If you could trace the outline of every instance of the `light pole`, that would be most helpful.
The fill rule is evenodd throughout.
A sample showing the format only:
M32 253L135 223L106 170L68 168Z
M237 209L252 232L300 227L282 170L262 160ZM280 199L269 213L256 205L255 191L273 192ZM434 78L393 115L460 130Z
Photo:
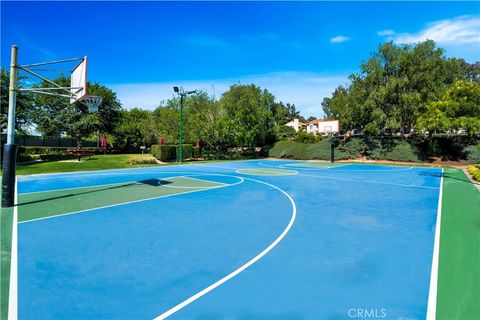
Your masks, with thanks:
M183 135L182 137L183 131L183 98L190 94L196 93L196 90L190 91L185 92L182 87L174 86L173 88L176 93L180 96L180 118L179 123L180 121L179 132L179 162L182 162L183 158L183 152L182 141Z

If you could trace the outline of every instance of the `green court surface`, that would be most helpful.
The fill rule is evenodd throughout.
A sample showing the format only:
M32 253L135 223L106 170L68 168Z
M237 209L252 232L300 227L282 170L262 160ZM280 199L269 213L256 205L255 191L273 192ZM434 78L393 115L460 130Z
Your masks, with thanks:
M111 184L102 186L58 190L25 194L19 195L19 222L21 222L65 214L121 204L189 192L200 191L223 186L224 184L194 178L184 177L171 177L173 178L151 179L136 182Z
M445 169L444 178L444 190L442 202L442 221L441 225L437 304L437 319L480 319L480 197L480 193L460 169Z
M13 208L1 208L0 225L1 258L0 281L0 319L7 319L8 311L9 284L10 274L11 249L13 216Z

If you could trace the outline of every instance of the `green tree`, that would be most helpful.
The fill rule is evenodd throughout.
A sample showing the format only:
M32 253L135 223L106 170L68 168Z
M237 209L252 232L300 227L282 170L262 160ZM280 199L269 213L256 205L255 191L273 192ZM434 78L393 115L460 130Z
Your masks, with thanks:
M77 102L71 105L68 99L52 96L38 94L34 96L35 111L34 118L37 131L41 132L43 136L59 136L63 134L67 134L76 138L80 142L82 138L100 130L100 131L110 133L114 129L119 117L121 106L114 92L107 88L97 83L89 86L89 94L100 94L103 98L102 104L98 107L98 112L89 112L88 108L83 102ZM67 87L70 85L70 81L67 77L61 76L53 81L58 84ZM49 83L43 82L37 86L44 87L49 87Z
M113 139L113 143L114 147L124 150L139 150L140 146L149 146L152 144L156 143L155 135L153 134L150 126L152 118L152 112L146 110L142 110L137 108L134 108L128 111L125 110L120 113L120 119L114 130Z
M359 73L350 76L350 85L346 87L340 86L334 92L331 98L325 98L322 104L323 109L328 118L338 118L343 129L348 130L361 127L366 133L375 134L386 128L403 130L404 127L413 127L420 115L428 111L427 106L429 102L439 100L448 86L458 79L475 78L477 73L475 67L459 60L445 58L443 49L437 47L433 41L426 41L415 45L397 45L393 43L382 44L365 63L361 64Z
M226 111L220 122L222 127L226 131L229 141L232 145L253 147L263 145L274 140L272 109L275 101L275 97L266 90L262 90L253 84L250 85L232 85L228 91L223 94L219 105Z
M469 135L477 135L480 131L480 84L475 82L470 82L463 80L458 80L448 88L441 99L436 101L430 102L425 113L419 117L418 122L419 128L427 130L430 132L440 132L449 129L465 129Z
M22 92L18 92L16 102L16 118L15 129L21 133L27 133L33 124L34 118L34 107L32 94ZM5 132L7 128L9 93L9 83L10 79L9 72L3 66L0 70L0 121L1 133ZM24 77L19 76L19 81L18 85L20 89L24 87Z

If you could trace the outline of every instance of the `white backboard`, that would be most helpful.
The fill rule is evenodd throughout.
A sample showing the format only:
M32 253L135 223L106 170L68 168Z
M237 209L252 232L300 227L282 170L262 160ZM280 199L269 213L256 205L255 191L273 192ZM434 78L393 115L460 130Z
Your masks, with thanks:
M71 92L73 96L70 100L70 103L74 103L79 100L87 94L87 68L88 58L86 55L72 71L71 74Z

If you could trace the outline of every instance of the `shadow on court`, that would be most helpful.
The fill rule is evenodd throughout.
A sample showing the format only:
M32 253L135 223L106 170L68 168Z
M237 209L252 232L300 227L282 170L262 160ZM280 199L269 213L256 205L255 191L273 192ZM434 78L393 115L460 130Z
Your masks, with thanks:
M19 203L17 206L20 207L26 205L48 201L62 199L82 195L91 194L103 191L119 189L128 187L140 184L143 184L155 187L159 187L164 185L170 184L174 182L158 179L148 179L124 184L113 186L80 192L73 192L68 194L60 195L62 196L51 197L33 201ZM93 185L92 188L96 188Z
M449 173L435 172L429 172L425 171L424 173L423 171L418 173L420 174L418 175L436 177L440 178L442 177L446 179L450 179L455 180L462 182L476 185L480 185L480 183L478 182L472 181L465 176L464 178L459 178L454 175Z

